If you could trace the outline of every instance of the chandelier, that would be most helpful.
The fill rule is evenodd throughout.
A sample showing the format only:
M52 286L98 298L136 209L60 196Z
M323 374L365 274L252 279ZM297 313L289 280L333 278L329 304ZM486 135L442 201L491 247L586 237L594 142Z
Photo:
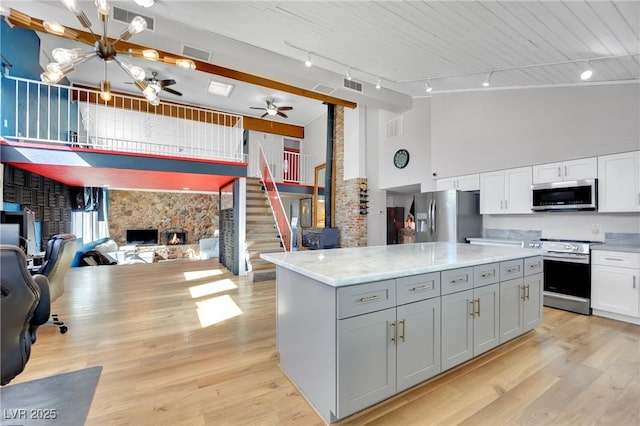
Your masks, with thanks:
M95 57L102 59L105 65L104 78L101 82L100 98L106 102L111 101L111 84L107 77L107 63L116 62L131 78L150 104L157 105L161 102L158 95L162 88L157 84L145 82L146 75L144 69L120 59L117 55L116 45L121 41L125 41L147 28L147 22L142 16L136 16L132 19L127 28L116 40L109 39L107 35L107 28L111 7L108 0L94 0L102 26L102 34L98 35L92 29L92 25L89 19L79 6L77 0L60 0L75 15L82 26L90 31L94 38L93 50L89 51L78 48L71 49L61 48L55 48L52 52L54 61L47 65L46 71L41 74L41 81L48 83L57 83L76 69L76 66ZM55 22L45 20L42 24L46 32L78 41L78 33ZM159 53L152 49L129 49L129 55L150 60L159 60ZM191 59L165 57L162 61L187 69L195 69L195 64ZM153 6L154 0L134 0L139 6L148 7Z

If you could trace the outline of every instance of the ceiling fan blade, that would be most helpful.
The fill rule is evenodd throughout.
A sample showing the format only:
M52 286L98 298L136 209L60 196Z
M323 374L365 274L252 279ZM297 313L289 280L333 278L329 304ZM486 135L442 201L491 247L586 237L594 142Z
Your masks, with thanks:
M161 85L160 86L164 88L164 87L176 84L176 81L173 79L164 79L157 82Z
M286 106L282 107L280 107L276 108L280 111L284 111L291 110L294 108L291 106Z
M161 89L167 92L178 96L182 96L182 93L170 88L164 87Z
M277 111L277 114L282 117L284 118L288 118L289 117L285 114L279 111Z
M248 108L253 109L266 110L266 108L258 107L250 107Z
M260 117L262 118L266 117L268 114L269 113L265 113Z

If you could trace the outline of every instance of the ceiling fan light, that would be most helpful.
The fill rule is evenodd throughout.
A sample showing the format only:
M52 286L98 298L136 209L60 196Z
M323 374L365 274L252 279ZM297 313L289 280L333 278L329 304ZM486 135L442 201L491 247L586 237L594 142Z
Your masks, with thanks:
M154 99L152 98L157 97L158 92L152 84L147 84L149 85L145 85L145 87L143 90L143 95L149 100Z
M150 7L154 5L155 1L156 0L135 0L136 4L137 4L142 7Z
M58 23L54 21L44 21L43 24L45 31L51 34L62 36L65 32L65 27Z
M273 108L266 110L267 114L271 116L275 116L277 113L277 109Z
M160 100L159 97L156 96L155 98L149 100L149 103L154 106L158 106L160 104Z
M193 60L182 58L178 58L180 59L176 59L176 66L180 67L184 69L195 70L196 66Z

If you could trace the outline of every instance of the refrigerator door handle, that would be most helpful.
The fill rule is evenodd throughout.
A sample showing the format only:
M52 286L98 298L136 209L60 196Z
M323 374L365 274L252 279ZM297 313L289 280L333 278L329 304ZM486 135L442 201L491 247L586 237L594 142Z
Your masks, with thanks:
M430 241L433 241L433 222L434 218L433 215L433 211L435 200L431 198L429 206L429 229Z
M437 208L437 203L435 199L436 198L434 198L432 206L432 223L432 237L433 241L436 241L437 223L436 224Z

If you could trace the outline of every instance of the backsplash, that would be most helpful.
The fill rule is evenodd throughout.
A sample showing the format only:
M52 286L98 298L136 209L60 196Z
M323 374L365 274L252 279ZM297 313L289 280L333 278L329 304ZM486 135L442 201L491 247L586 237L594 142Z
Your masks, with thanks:
M605 235L605 243L613 245L634 246L640 246L640 233L611 233L607 232Z
M537 240L541 238L542 232L539 230L527 230L505 229L488 229L484 228L483 231L483 238L495 239L518 240Z

